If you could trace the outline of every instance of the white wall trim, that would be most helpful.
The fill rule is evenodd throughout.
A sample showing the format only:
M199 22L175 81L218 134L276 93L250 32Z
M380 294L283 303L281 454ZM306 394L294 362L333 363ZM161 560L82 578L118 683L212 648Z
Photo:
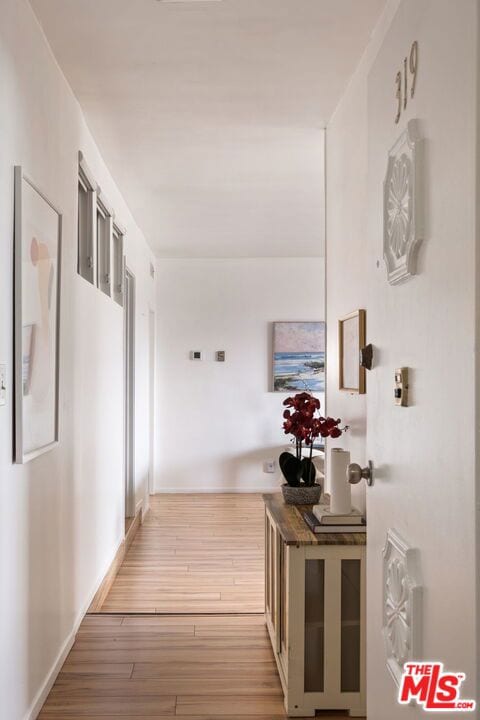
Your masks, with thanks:
M240 488L236 486L230 488L225 486L217 487L202 488L197 486L187 487L179 487L177 486L156 488L154 495L171 494L230 494L248 494L263 493L280 492L281 482L275 482L269 485L260 485L252 488L246 487Z
M23 720L35 720L40 712L46 700L65 661L68 654L73 646L78 628L82 619L81 617L80 622L76 622L72 630L67 637L57 657L44 682L37 694L26 714Z
M87 599L75 620L72 628L70 632L67 636L50 670L25 715L23 720L35 720L40 712L74 643L79 628L89 608L91 603L116 555L121 545L125 541L123 536L116 544L114 552L105 565L96 580L94 586L89 594Z

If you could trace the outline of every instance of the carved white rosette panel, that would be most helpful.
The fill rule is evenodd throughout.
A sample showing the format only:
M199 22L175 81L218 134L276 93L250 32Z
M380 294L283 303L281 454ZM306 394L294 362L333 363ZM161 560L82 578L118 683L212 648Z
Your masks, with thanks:
M383 554L383 633L386 652L387 666L398 686L405 662L420 659L421 645L421 590L418 562L418 551L408 546L395 530L389 528Z
M423 234L422 221L423 210L422 206L420 174L421 158L421 141L418 134L417 121L411 120L402 134L389 152L386 175L384 183L384 244L383 253L390 284L397 284L411 277L416 271L416 253Z

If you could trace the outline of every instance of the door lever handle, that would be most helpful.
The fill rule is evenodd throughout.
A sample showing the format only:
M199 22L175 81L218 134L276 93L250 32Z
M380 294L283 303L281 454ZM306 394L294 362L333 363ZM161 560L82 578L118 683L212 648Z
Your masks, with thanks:
M363 468L357 463L350 463L347 468L347 479L350 484L358 484L362 479L366 479L367 486L372 487L374 480L373 476L374 472L373 465L372 461L369 461L367 467Z

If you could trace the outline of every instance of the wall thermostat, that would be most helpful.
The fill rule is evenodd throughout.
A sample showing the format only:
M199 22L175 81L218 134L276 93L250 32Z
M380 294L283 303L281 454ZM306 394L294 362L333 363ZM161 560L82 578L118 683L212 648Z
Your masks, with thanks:
M203 355L202 351L191 351L190 354L190 358L191 360L200 361L203 359Z
M408 369L409 368L405 367L395 369L394 403L398 406L408 406L408 391L409 387L408 380Z
M217 351L216 354L216 360L219 362L225 362L225 351Z

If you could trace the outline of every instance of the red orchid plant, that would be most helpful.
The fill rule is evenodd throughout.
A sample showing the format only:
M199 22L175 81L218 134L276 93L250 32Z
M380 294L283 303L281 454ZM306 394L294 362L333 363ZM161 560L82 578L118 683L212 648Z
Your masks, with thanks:
M284 472L288 485L300 485L301 478L306 485L313 485L315 478L315 472L312 462L313 447L315 439L319 437L328 438L338 438L347 430L348 426L340 427L341 419L320 416L320 401L308 392L302 392L288 398L282 403L286 408L283 414L284 421L283 428L286 435L292 434L296 449L296 473L292 463L285 457L288 473ZM304 445L310 448L309 458L302 458L302 451Z

